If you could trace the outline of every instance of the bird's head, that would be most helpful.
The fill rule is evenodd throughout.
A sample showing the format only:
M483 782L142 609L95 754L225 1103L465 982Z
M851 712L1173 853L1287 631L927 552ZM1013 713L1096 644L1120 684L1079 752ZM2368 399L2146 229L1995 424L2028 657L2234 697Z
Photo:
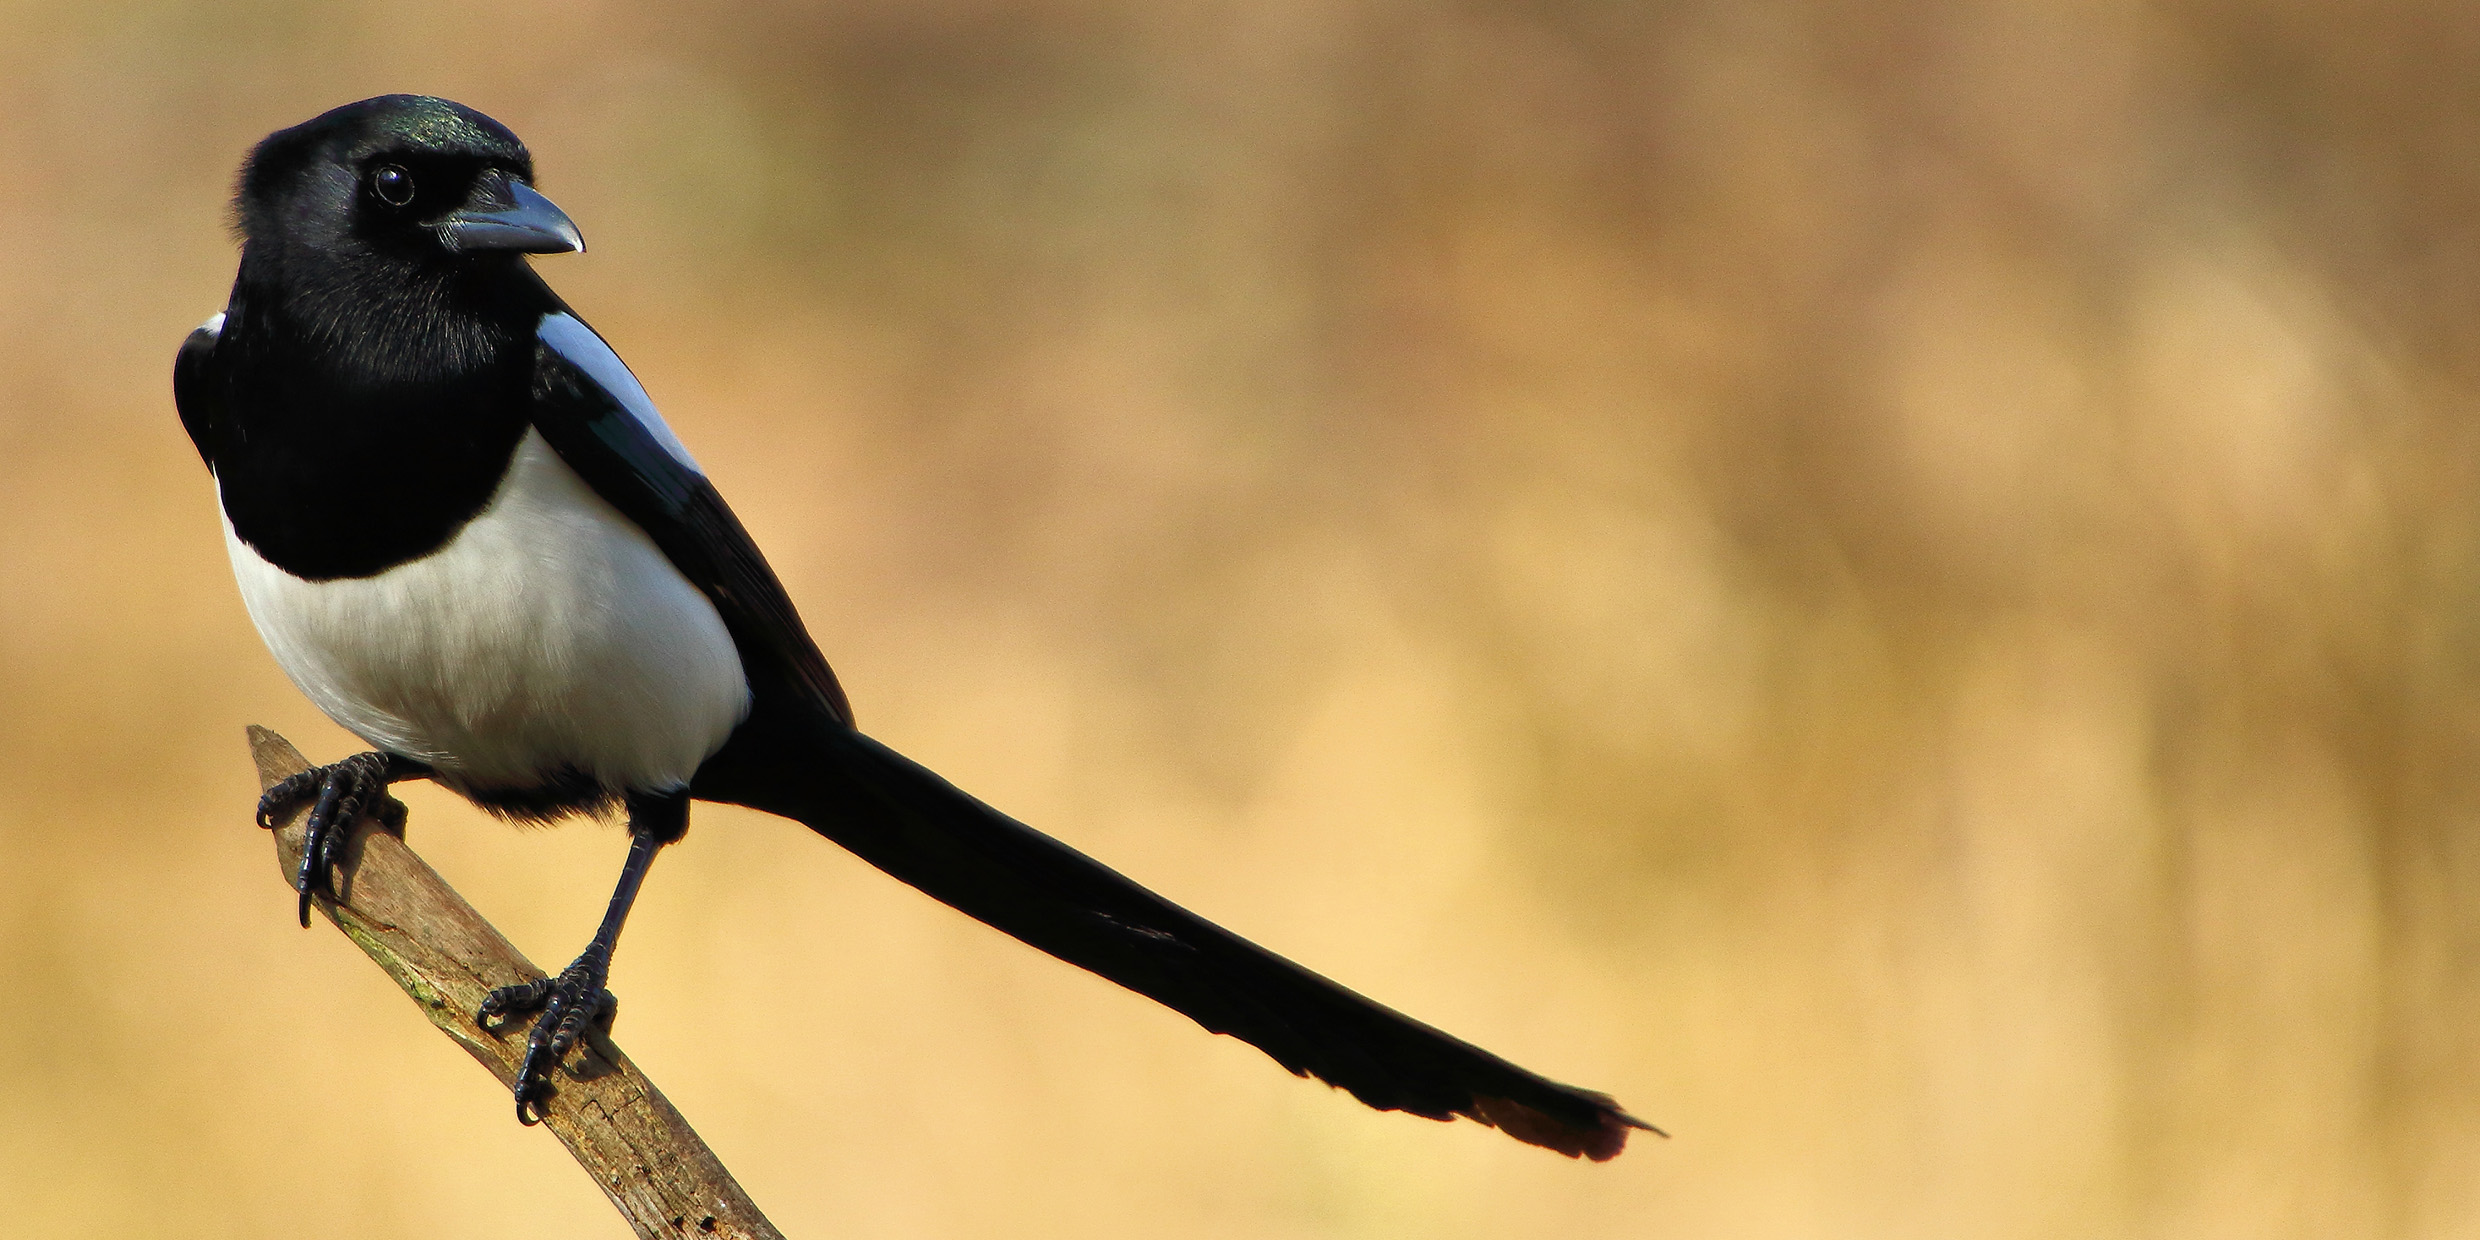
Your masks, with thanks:
M242 167L236 211L246 249L298 258L362 258L420 267L502 261L511 254L581 252L583 240L568 216L532 187L532 159L515 135L493 119L457 103L427 96L387 95L348 104L266 137Z

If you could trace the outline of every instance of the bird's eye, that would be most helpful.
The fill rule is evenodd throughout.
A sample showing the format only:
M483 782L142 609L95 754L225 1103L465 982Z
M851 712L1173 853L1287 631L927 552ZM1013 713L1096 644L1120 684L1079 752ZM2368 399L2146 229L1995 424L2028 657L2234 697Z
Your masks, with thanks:
M380 167L371 174L370 181L373 194L387 204L400 207L410 203L416 190L411 174L401 166L391 164Z

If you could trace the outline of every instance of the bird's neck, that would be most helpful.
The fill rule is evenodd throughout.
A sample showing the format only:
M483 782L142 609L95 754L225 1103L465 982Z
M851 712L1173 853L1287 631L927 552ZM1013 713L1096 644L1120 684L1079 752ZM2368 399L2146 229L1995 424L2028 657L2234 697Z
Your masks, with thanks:
M364 254L348 262L321 255L257 255L245 248L226 329L252 350L284 355L292 365L318 367L358 384L441 383L496 368L512 348L530 353L535 324L557 303L531 271L512 255L499 262L379 262Z
M528 289L549 293L520 268L524 281L483 282L417 270L382 279L364 269L350 285L333 283L318 266L244 264L216 351L225 382L222 424L214 434L214 460L225 508L237 534L264 558L299 577L363 576L434 550L485 506L527 427L537 310Z

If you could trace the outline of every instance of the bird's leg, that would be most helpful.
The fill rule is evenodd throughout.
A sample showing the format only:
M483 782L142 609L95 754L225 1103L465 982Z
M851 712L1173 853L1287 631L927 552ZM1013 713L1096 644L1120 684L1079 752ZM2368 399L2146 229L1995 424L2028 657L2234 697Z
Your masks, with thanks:
M300 802L316 798L305 824L301 858L295 884L299 897L299 923L307 929L313 892L336 897L331 874L337 852L355 819L366 810L391 831L402 831L406 807L386 792L390 783L431 774L429 766L392 754L374 751L354 755L333 764L311 768L282 779L262 793L255 816L260 827L272 829Z
M605 986L616 941L656 851L685 834L689 794L685 790L658 794L629 794L628 803L631 846L602 923L584 952L558 975L500 988L490 992L476 1013L476 1025L488 1031L499 1018L537 1011L514 1087L518 1120L529 1127L541 1118L539 1102L549 1095L549 1074L593 1021L607 1029L618 1003Z

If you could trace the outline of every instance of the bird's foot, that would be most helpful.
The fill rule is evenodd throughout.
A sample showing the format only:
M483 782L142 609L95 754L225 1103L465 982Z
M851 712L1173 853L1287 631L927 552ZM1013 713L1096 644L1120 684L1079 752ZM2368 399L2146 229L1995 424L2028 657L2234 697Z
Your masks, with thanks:
M385 829L401 833L407 808L386 791L394 770L387 754L368 752L291 775L267 789L257 805L256 820L261 827L272 829L299 803L316 798L305 824L301 860L295 883L299 898L299 921L307 929L313 892L336 898L331 869L351 825L366 809Z
M540 1102L549 1095L549 1074L579 1039L590 1021L607 1033L616 1014L617 1000L604 986L608 976L609 950L599 944L591 946L555 978L548 977L493 990L475 1013L477 1027L495 1033L494 1021L527 1012L538 1012L529 1035L526 1054L517 1071L514 1093L519 1123L531 1126L541 1119Z

